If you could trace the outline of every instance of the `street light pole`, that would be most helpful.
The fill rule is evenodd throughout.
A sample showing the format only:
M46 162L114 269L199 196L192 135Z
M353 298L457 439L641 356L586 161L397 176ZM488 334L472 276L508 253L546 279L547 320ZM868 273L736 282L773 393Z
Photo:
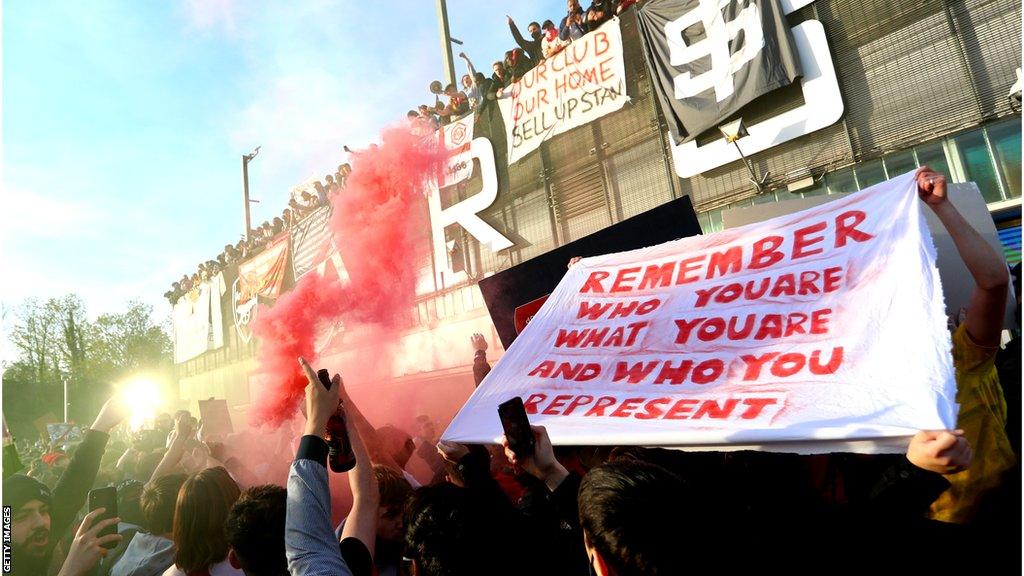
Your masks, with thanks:
M436 4L442 52L442 57L446 80L445 85L454 84L456 81L453 56L451 45L452 39L450 35L449 25L447 11L446 0L436 0Z
M253 152L249 154L242 155L243 186L244 204L244 222L245 230L244 237L247 243L250 239L251 229L250 204L252 202L249 197L249 189L248 172L247 167L249 162L257 156L261 146L257 146Z
M69 413L68 392L69 388L68 383L68 379L69 379L67 374L62 374L61 376L63 387L63 422L68 424L69 420Z

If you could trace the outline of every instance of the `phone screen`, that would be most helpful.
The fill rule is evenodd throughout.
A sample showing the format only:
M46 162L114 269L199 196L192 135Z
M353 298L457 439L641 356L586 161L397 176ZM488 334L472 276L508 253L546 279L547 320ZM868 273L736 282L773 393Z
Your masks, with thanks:
M499 405L498 412L510 449L519 457L530 456L534 451L534 437L521 397L515 397Z
M107 487L91 490L88 495L89 510L92 511L103 507L105 511L101 516L96 519L95 523L111 518L117 517L118 513L117 498L117 492L115 487ZM117 525L115 524L105 528L97 534L98 537L117 533ZM105 548L112 549L118 545L114 542L110 542L103 545Z

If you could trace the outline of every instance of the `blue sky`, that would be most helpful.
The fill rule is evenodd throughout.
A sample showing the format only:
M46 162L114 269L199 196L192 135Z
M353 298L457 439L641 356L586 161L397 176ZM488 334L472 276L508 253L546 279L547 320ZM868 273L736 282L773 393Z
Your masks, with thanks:
M158 320L170 314L162 295L170 283L239 238L242 231L240 155L261 144L261 154L249 167L254 224L279 214L286 204L289 188L312 177L321 178L345 160L342 145L359 146L373 140L383 126L401 119L408 109L433 100L426 85L442 75L435 2L428 0L381 2L307 0L270 3L235 0L187 0L167 3L126 0L97 0L86 2L6 2L3 11L3 155L2 301L6 313L28 296L44 298L74 292L85 298L92 315L121 310L130 298L153 304ZM563 0L489 1L449 0L451 31L481 71L513 44L504 16L511 13L523 30L530 20L557 19L566 11Z

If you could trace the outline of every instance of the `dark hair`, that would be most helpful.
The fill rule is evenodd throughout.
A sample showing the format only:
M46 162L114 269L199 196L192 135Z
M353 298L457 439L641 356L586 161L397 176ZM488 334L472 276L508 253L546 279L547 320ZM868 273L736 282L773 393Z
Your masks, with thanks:
M287 502L287 489L274 485L260 485L245 490L231 509L225 524L227 542L234 551L237 558L247 576L288 576L288 570L285 549L285 525Z
M426 576L456 576L478 574L483 566L482 545L487 532L475 518L476 511L465 489L445 483L421 488L415 492L406 511L404 522L406 533L406 554L416 562L419 574Z
M404 518L405 536L405 556L414 560L420 576L456 576L486 574L494 576L510 576L531 573L527 567L535 563L526 555L506 554L506 550L528 550L533 546L520 516L510 502L502 497L495 499L446 482L417 489L408 502Z
M152 534L159 535L170 533L173 528L174 514L179 490L187 478L186 474L173 474L162 477L151 483L146 485L140 497L140 506L144 522L143 526Z
M144 525L144 520L141 510L141 496L144 486L142 482L132 479L127 479L119 483L116 488L118 507L118 515L124 522L139 525Z
M680 574L686 557L679 549L679 542L685 541L692 546L693 542L681 531L667 530L658 517L680 522L690 515L683 505L683 483L678 477L660 466L632 459L624 459L595 467L583 478L579 493L579 508L581 527L604 561L618 574L649 575Z
M542 29L554 28L554 23L550 20L545 20L542 25Z
M224 526L230 510L240 495L239 487L223 467L217 467L204 470L189 477L182 486L177 499L173 527L173 540L176 548L174 560L177 567L185 573L204 569L225 559L228 549Z
M373 466L374 475L377 482L379 493L379 507L383 508L392 507L403 507L412 493L412 487L408 480L402 475L387 466L377 464Z
M539 24L535 21L533 21L529 23L527 27L528 29L535 26L539 28L540 28L540 24Z

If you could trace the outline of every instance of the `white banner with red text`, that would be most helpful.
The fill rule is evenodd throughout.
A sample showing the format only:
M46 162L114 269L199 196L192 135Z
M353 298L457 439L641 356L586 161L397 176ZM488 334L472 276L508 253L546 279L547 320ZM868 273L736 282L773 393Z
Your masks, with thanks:
M713 234L687 238L644 249L583 259L569 269L558 287L451 423L444 437L455 442L495 442L503 433L495 410L501 402L520 395L533 424L545 425L554 443L564 445L634 445L721 448L741 446L767 450L828 451L839 445L866 452L895 450L919 429L952 429L956 423L955 382L934 248L923 217L912 172L833 202L803 212Z
M498 101L505 125L509 164L515 162L539 147L544 140L583 125L622 108L628 100L626 89L621 33L618 18L614 18L596 30L571 43L558 53L542 61L499 94Z

